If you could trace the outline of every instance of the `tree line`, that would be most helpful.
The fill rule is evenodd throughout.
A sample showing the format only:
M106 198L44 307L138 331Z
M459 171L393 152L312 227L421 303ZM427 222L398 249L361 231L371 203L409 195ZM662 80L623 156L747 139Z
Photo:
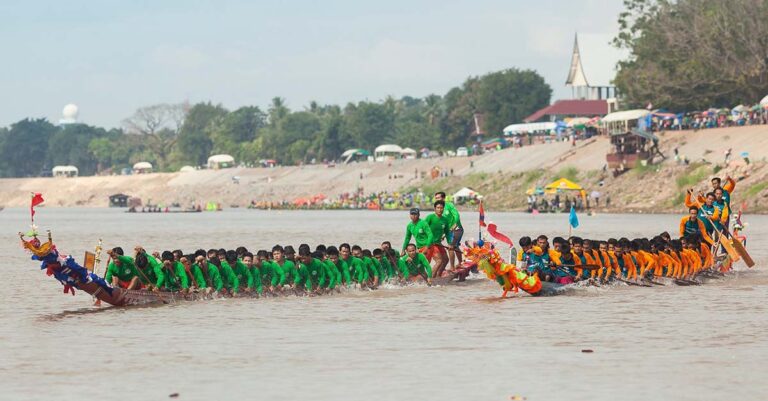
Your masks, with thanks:
M752 105L768 93L768 1L764 0L624 0L625 10L619 17L619 32L613 45L630 50L629 59L619 63L615 83L623 95L627 107L644 107L648 104L676 111L706 110L711 107L731 107L741 104Z
M505 125L517 122L550 102L552 90L539 74L531 70L508 69L468 79L460 86L451 89L443 96L433 94L422 98L407 96L397 99L390 97L378 102L362 101L344 106L311 103L301 110L291 110L283 98L275 97L265 111L254 105L231 110L209 102L194 104L163 104L143 107L124 120L121 128L106 129L85 124L54 125L44 119L24 119L0 130L0 176L9 177L37 176L56 165L75 165L83 175L114 172L140 161L150 161L159 171L175 171L183 165L203 166L211 154L231 154L238 163L257 163L263 159L273 159L284 165L336 159L347 149L360 148L372 151L378 145L392 143L416 149L425 147L436 150L454 149L474 142L475 113L481 113L486 137L500 136Z

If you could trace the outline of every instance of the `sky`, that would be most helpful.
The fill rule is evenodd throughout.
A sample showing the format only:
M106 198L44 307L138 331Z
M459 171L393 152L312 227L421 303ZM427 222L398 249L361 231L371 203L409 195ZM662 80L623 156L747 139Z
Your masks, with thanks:
M456 1L450 0L324 1L170 0L160 1L94 0L42 1L0 2L0 53L3 59L0 77L0 127L25 118L46 118L57 123L65 103L78 104L81 122L110 128L118 126L138 108L152 104L210 101L232 109L251 104L266 109L274 96L283 97L292 110L303 110L312 99L323 104L343 104L365 100L378 101L389 95L422 97L434 93L442 95L469 77L514 67L537 70L553 88L553 100L571 96L565 85L575 33L615 35L622 0L490 0Z

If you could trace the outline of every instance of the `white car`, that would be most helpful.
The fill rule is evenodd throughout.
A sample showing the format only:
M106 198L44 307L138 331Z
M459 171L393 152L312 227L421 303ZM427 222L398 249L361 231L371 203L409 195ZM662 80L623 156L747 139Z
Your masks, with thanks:
M468 155L468 149L465 147L458 147L456 151L456 156L461 157L467 157Z

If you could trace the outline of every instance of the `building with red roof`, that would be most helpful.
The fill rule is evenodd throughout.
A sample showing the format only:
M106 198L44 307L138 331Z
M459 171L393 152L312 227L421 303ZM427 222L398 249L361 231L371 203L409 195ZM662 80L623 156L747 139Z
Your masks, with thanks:
M589 100L574 99L570 100L558 100L553 104L540 109L524 119L525 123L540 122L551 122L565 119L566 118L584 117L591 118L597 116L603 116L609 113L609 106L607 100Z

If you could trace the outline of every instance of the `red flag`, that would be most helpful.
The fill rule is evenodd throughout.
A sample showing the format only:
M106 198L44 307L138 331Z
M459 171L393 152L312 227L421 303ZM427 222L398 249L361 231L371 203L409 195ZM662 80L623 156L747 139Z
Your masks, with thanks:
M35 212L34 207L44 202L44 200L41 194L42 193L32 193L31 204L30 208L32 221L34 218Z
M485 227L486 226L485 219L485 215L482 201L480 202L479 213L479 224L481 227Z
M505 235L497 231L497 227L495 223L491 223L487 225L487 230L490 235L497 240L507 244L510 246L513 246L513 243L511 239Z

